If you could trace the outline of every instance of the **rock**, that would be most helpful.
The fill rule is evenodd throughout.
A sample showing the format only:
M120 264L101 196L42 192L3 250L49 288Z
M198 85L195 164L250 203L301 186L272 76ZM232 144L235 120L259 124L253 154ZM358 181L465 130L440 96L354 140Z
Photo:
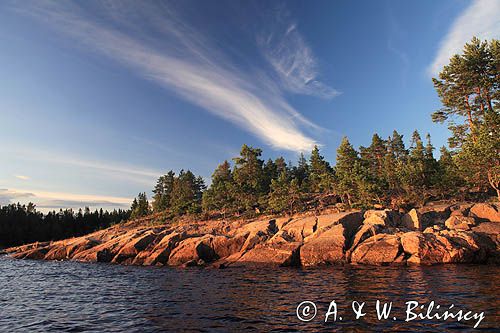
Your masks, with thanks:
M400 222L400 217L398 212L387 210L369 210L364 213L364 219L363 224L372 224L370 225L378 224L388 226L397 226Z
M463 216L469 216L470 208L474 205L466 203L461 203L463 204L458 204L454 205L450 208L451 210L451 216L456 216L454 215Z
M401 219L400 225L411 230L421 230L423 229L422 216L416 209L411 209L408 213L404 215Z
M122 263L127 264L132 263L133 259L137 256L137 254L145 249L152 241L156 239L157 235L151 231L144 234L141 234L137 237L133 238L123 245L119 251L116 255L112 260L113 263Z
M498 208L496 205L484 203L478 203L473 206L470 210L470 216L478 218L480 220L492 222L500 222L500 213Z
M163 265L167 264L170 255L173 248L177 246L178 243L187 237L187 234L185 233L172 232L172 233L165 235L155 246L151 251L146 253L138 260L134 260L134 264L139 264L139 260L141 260L143 265Z
M439 234L433 233L412 232L406 233L401 236L401 242L404 250L409 256L407 263L428 265L447 263L468 263L475 262L475 258L484 256L479 252L480 248L474 238L472 233L459 232L461 233L447 231Z
M314 233L317 229L317 217L313 216L309 216L311 217L306 217L293 220L283 226L283 230L287 231L288 235L292 236L295 241L303 241L304 238Z
M327 230L322 232L316 237L312 238L308 238L307 242L300 248L300 260L302 265L307 266L312 266L326 264L332 264L345 262L345 258L344 255L346 239L344 235L345 229L342 224L337 224L332 226Z
M212 246L218 258L225 258L230 256L237 252L241 251L242 247L246 240L246 237L242 235L238 235L234 237L219 236L215 236L212 240Z
M188 238L180 242L176 248L171 252L168 262L168 265L179 266L193 260L197 261L200 259L206 262L211 262L218 259L216 254L211 245L211 241L213 236L209 235L204 235L206 236Z
M283 239L275 239L271 242L267 242L264 244L259 244L244 254L235 262L233 266L300 266L300 253L299 251L301 244L300 242L289 242Z
M16 259L30 259L39 260L44 259L44 258L48 251L48 247L36 247L23 251L12 254L12 257Z
M367 239L357 246L352 253L351 258L351 262L355 264L384 265L395 263L402 263L402 250L399 236L396 235L380 234L379 235L373 236Z
M457 215L451 215L445 222L445 226L449 229L470 230L472 226L473 226L477 223L473 217L468 217Z

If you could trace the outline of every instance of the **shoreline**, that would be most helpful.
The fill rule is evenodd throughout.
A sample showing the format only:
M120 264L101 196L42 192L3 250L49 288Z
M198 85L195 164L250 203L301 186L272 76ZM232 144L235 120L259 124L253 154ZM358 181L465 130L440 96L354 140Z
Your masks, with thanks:
M187 267L196 266L221 268L232 267L251 267L274 266L311 267L327 265L429 265L453 263L500 264L500 212L498 204L474 203L429 205L403 213L391 210L374 210L334 213L326 211L319 215L270 218L258 218L252 221L234 220L203 221L176 225L143 226L145 218L110 227L84 236L58 241L34 243L6 249L0 252L17 259L62 260L92 262L106 262L127 265L145 265Z

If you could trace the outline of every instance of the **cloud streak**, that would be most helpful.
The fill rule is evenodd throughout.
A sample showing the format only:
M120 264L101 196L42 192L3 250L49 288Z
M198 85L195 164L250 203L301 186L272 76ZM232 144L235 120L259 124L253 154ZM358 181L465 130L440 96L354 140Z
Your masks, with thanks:
M264 56L271 65L280 78L282 84L285 89L293 93L314 96L327 99L337 96L341 93L318 80L318 66L313 52L304 39L301 33L299 32L295 23L291 23L285 18L282 23L277 23L270 32L265 35L258 38L258 43Z
M43 211L64 209L69 208L75 209L87 207L94 209L100 208L107 209L112 209L119 208L126 209L129 207L132 200L131 198L108 196L82 194L78 194L62 192L55 192L34 190L12 189L0 189L0 205L5 205L18 202L25 204L32 202Z
M298 151L310 150L316 142L304 132L305 128L317 128L287 102L271 77L254 68L244 71L235 66L199 32L179 20L180 14L162 5L145 4L138 9L112 2L100 11L113 20L113 25L101 23L80 7L74 4L47 1L32 3L32 7L24 12L37 18L60 32L70 36L84 47L92 49L131 68L140 75L151 80L188 101L252 133L275 148ZM280 36L273 37L266 57L281 76L287 90L298 93L330 98L338 93L316 80L316 70L312 52L295 28L290 27ZM145 34L135 25L129 22L143 22L150 29L155 29L153 34Z
M430 76L437 76L443 66L447 64L453 54L461 53L464 44L468 42L474 36L483 39L500 38L500 1L496 0L475 0L454 22L444 39L440 43L439 49L432 63L428 68L427 71Z

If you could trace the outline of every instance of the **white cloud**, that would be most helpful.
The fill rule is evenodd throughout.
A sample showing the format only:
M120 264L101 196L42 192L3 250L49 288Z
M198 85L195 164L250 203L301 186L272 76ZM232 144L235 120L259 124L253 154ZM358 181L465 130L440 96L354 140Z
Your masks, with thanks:
M438 75L444 65L448 63L452 55L462 52L463 46L475 36L483 40L485 39L500 38L500 1L496 0L476 0L455 20L445 38L441 41L438 52L428 70L429 75L434 76Z
M56 152L37 149L38 150L29 149L14 145L15 146L0 147L0 151L11 156L25 160L32 161L41 161L49 164L58 165L67 165L82 169L92 169L111 177L115 177L150 186L154 181L158 177L163 173L159 170L155 170L108 161L89 160L69 155L65 153ZM17 175L16 178L24 180L31 179L27 176Z
M279 76L282 84L284 88L293 93L308 95L329 99L334 97L340 94L340 92L326 85L318 80L317 62L311 49L307 44L299 31L295 23L291 23L286 19L280 24L280 20L273 26L272 31L265 36L258 39L261 50L263 54Z
M37 2L25 13L36 17L61 32L69 35L87 48L91 48L133 69L139 74L156 82L168 90L173 91L185 99L224 119L231 121L276 148L298 151L310 150L316 141L303 132L302 127L318 127L307 120L284 99L280 90L273 88L272 78L266 76L263 80L255 74L258 70L237 70L225 56L197 31L186 25L171 9L164 6L156 7L150 3L141 3L140 8L132 8L115 3L111 6L103 6L101 14L114 20L113 25L104 25L99 22L76 5L58 2ZM284 79L287 89L295 92L326 97L334 96L336 92L316 80L315 63L311 52L296 29L292 28L272 50L270 60ZM154 28L155 38L151 38L151 33L143 34L139 27L129 22L145 24L150 28ZM165 40L169 41L168 47L164 47ZM289 55L292 48L297 54Z
M125 209L129 207L132 200L131 198L99 195L79 194L63 192L55 192L35 190L15 189L12 188L8 189L0 189L0 205L4 205L18 202L25 204L32 202L43 211L64 209L67 208L78 209L87 206L93 209L101 208L108 209L121 208Z

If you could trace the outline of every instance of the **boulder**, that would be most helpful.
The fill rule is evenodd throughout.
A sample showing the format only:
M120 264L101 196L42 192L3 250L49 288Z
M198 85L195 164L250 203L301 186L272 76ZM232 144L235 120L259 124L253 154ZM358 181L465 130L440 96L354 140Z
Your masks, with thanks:
M381 234L370 237L357 246L352 253L351 258L351 262L355 264L384 265L403 262L402 250L399 236L396 235Z
M445 222L445 226L449 229L470 230L472 226L473 226L477 223L473 217L468 217L457 215L451 215Z
M136 264L140 264L141 261L143 265L163 265L167 264L170 255L174 247L176 247L178 243L186 238L188 234L184 233L173 232L164 236L155 246L151 251L145 252L136 258L133 263Z
M470 212L470 216L475 217L480 220L484 221L495 222L500 222L500 214L498 206L492 204L484 203L478 203L471 207Z
M179 266L187 263L193 261L197 262L201 259L203 262L207 263L218 259L216 254L211 245L211 241L213 236L209 235L205 235L206 236L188 238L180 242L176 248L172 251L168 260L168 265L175 266Z
M48 251L48 247L35 247L24 251L13 253L11 256L16 259L30 259L39 260L44 259L44 258Z
M143 234L137 235L139 237L133 238L126 243L121 247L119 251L116 255L112 260L113 263L120 263L127 264L132 263L133 259L137 256L138 253L146 249L147 246L157 238L157 235L150 231Z
M401 226L407 228L411 230L423 230L422 215L415 209L411 209L410 211L402 216L400 223Z
M391 210L385 209L387 210L369 210L364 213L364 219L363 224L372 224L370 225L378 224L386 226L397 226L400 222L400 217L399 213Z
M406 233L401 236L401 241L404 250L409 256L407 262L413 264L418 264L429 265L447 263L469 263L476 262L477 260L481 261L484 254L479 252L481 249L473 234L469 232L444 231L439 233L430 233L412 232Z
M300 256L299 251L301 244L300 242L289 242L285 240L278 241L276 238L273 242L267 242L264 244L259 244L241 256L234 264L234 266L300 266Z
M340 263L346 261L344 256L346 239L344 235L345 229L342 224L335 224L314 237L309 237L304 245L300 248L300 261L303 266L310 266Z
M225 258L230 256L241 251L242 248L247 238L243 235L238 235L233 237L221 236L215 236L212 240L212 246L218 258Z
M295 241L303 241L304 238L314 233L317 229L317 217L313 216L308 216L310 217L305 217L293 220L283 226L282 230L285 230L289 235L293 237Z

